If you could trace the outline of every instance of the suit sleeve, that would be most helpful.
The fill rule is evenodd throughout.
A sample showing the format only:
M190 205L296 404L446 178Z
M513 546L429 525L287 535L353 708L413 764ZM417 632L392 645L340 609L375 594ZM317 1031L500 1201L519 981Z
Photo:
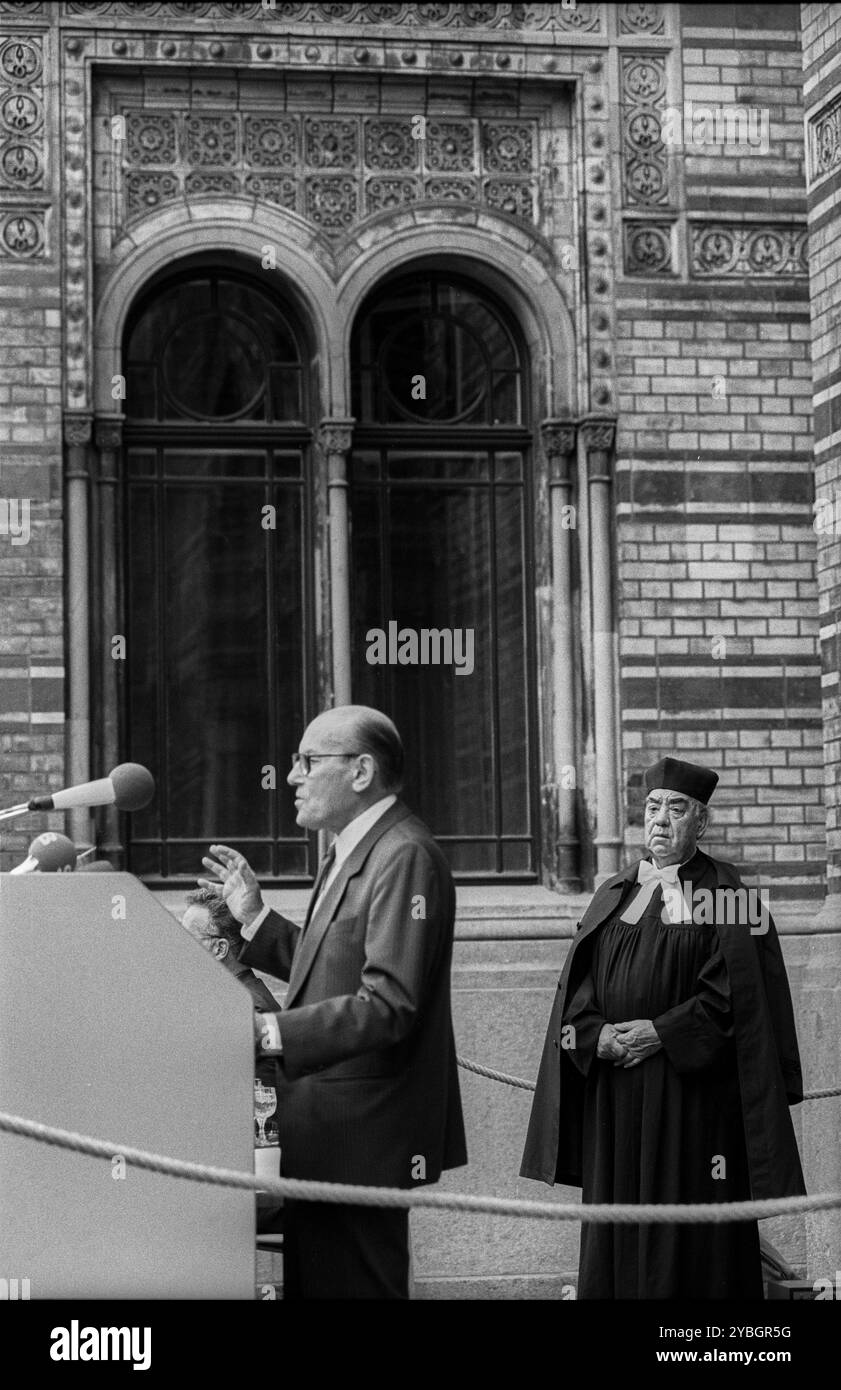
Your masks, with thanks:
M699 1072L719 1062L730 1048L734 1036L730 988L724 956L716 933L712 952L698 974L695 991L688 999L651 1020L670 1061L678 1073Z
M243 963L282 980L288 981L295 947L300 930L294 923L272 910L261 924L253 939L244 941L237 958Z
M284 1012L279 1016L284 1074L291 1080L370 1051L386 1048L408 1037L415 1025L448 922L448 907L445 875L422 844L408 840L389 855L378 872L367 913L364 962L359 986L354 994L340 995Z

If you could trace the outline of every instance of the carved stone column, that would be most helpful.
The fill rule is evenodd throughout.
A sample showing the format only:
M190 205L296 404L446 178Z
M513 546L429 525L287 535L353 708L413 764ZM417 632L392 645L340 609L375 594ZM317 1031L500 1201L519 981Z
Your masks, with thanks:
M577 809L578 767L576 753L575 686L575 643L572 601L572 539L575 526L575 514L572 502L575 426L570 422L550 418L541 423L541 440L546 459L550 504L552 607L552 684L553 698L552 721L553 783L547 790L554 809L557 848L554 857L555 886L564 891L579 891L580 885L578 858Z
M68 724L65 765L67 786L90 780L90 645L89 540L88 487L90 472L91 415L85 412L64 412L66 504L66 575ZM90 811L86 808L74 808L68 812L71 837L81 850L90 846Z
M332 681L334 706L351 703L351 631L350 606L349 515L348 506L347 457L351 444L354 418L341 419L326 419L320 424L318 441L327 466L328 515L330 566L330 599L332 638Z
M120 712L123 687L122 664L112 657L112 638L121 631L121 574L118 540L121 531L119 512L119 454L122 438L123 416L97 418L95 425L95 441L98 454L98 555L97 616L98 638L94 645L98 662L99 707L97 722L97 775L105 776L120 760ZM102 856L121 866L123 853L119 830L119 814L114 806L99 808L97 816L100 828Z
M616 712L617 639L613 595L613 575L612 456L615 434L615 420L592 416L580 424L587 464L590 510L590 556L593 634L594 735L596 780L596 886L620 868L622 840L618 773L620 758Z

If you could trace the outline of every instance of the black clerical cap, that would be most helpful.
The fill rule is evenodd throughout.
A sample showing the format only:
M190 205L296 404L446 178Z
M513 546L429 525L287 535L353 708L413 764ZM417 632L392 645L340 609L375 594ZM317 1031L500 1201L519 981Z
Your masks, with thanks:
M661 788L691 797L706 806L719 780L718 773L703 766L669 757L665 757L644 772L644 784L647 792Z

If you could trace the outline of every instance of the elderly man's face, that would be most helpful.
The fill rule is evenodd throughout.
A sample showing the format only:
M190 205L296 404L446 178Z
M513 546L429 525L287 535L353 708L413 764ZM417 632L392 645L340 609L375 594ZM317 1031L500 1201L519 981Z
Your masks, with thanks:
M218 959L224 959L228 952L229 943L223 938L216 934L210 921L208 909L199 904L189 904L181 919L181 924L195 940Z
M694 853L698 838L706 822L706 809L693 799L664 789L654 789L648 795L645 805L645 842L657 868L686 861Z
M300 762L296 762L287 779L295 791L296 824L309 829L340 831L363 809L359 793L367 789L370 782L370 770L360 766L362 756L356 750L355 730L351 721L338 710L321 714L306 729L300 743L299 754L311 756L310 773L304 773Z

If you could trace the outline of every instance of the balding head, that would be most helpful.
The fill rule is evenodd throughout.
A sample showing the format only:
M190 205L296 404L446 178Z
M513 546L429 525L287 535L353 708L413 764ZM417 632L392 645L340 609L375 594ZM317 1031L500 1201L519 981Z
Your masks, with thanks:
M345 705L323 712L305 730L298 753L311 759L309 775L305 775L298 761L288 779L296 789L297 823L308 828L340 830L359 814L384 796L400 789L403 771L403 747L394 723L380 711L361 705Z

